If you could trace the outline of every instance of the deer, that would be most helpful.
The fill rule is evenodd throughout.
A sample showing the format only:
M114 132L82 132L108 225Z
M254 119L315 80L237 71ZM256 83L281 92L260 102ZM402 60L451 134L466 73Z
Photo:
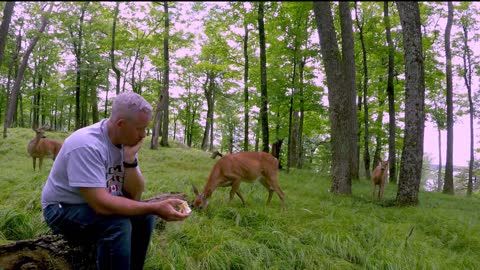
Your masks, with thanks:
M223 156L216 162L210 173L208 180L200 194L194 184L192 185L195 196L193 203L193 207L201 210L207 207L209 199L217 187L226 187L231 186L229 201L230 203L233 199L236 193L245 207L247 205L242 194L239 189L241 182L245 182L252 183L258 180L269 192L267 203L269 206L273 193L276 192L282 203L282 210L286 210L284 199L284 194L279 185L277 176L278 172L278 160L270 154L265 152L238 152L240 153L228 154Z
M376 168L374 169L372 177L373 190L372 197L375 197L376 188L377 184L379 186L378 195L378 199L382 200L386 181L387 181L388 169L388 160L382 160Z
M48 138L44 135L46 127L44 125L43 127L35 129L34 130L36 134L35 138L30 141L27 147L27 151L33 160L33 168L35 172L36 166L36 159L39 158L39 170L42 170L43 158L46 156L51 157L54 161L62 146L62 142Z

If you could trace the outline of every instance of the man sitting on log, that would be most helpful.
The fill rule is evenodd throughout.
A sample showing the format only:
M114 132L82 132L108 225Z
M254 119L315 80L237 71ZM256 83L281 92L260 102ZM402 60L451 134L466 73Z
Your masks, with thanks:
M154 202L140 201L144 186L144 179L138 166L137 153L146 135L145 131L152 117L152 106L141 96L135 93L121 93L115 98L110 117L90 126L77 130L66 139L54 163L42 192L42 205L44 218L53 232L63 234L67 239L80 243L95 243L97 248L97 269L143 269L148 247L157 216L167 221L178 221L186 219L189 214L178 209L184 201L177 199L170 199Z

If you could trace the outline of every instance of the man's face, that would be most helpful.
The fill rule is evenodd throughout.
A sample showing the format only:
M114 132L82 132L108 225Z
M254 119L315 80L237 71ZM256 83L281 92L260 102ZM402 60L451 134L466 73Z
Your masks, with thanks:
M122 119L118 122L120 129L120 137L122 140L122 144L130 146L136 145L140 141L146 136L146 130L151 120L151 114L143 112L139 112L131 119Z

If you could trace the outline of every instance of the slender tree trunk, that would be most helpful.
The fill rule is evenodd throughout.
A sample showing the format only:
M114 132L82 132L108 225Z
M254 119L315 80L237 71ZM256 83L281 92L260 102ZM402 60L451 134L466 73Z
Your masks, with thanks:
M8 37L8 32L11 20L11 18L14 12L15 1L10 1L12 2L6 2L4 8L2 22L0 26L0 66L2 65L3 61L5 45Z
M464 81L467 88L468 94L469 111L470 129L470 148L469 146L470 153L467 188L467 196L471 196L473 191L473 182L472 177L473 173L474 153L474 127L473 123L475 111L472 96L472 70L471 51L468 42L468 30L464 20L461 20L462 24L463 32L463 39L464 43L463 50L463 68L464 66L463 75Z
M91 85L90 86L90 98L92 114L92 122L95 123L99 121L101 119L99 119L98 100L97 95L96 86L97 85L93 84ZM96 71L94 76L93 77L93 81L96 81L97 76L99 75L99 71Z
M304 73L305 59L302 59L300 63L299 70L299 95L300 109L299 113L300 113L298 126L299 124L298 131L298 136L297 143L298 141L297 148L298 146L297 155L298 155L297 160L297 166L298 168L302 168L304 163L304 159L303 136L304 114L305 109L304 98Z
M260 60L261 94L260 117L261 121L262 133L262 151L268 153L269 153L269 134L268 111L268 99L267 82L266 59L266 51L264 21L264 2L258 2L258 23L260 46Z
M448 1L448 16L447 23L445 31L445 44L446 66L446 82L447 110L447 147L446 160L445 177L443 193L450 194L454 194L453 171L453 104L453 100L452 65L452 61L450 41L451 30L453 22L453 6L452 1Z
M367 179L371 179L370 168L370 162L371 164L369 149L369 143L370 139L369 132L369 123L368 104L367 100L368 84L368 75L367 54L364 41L363 30L363 19L361 24L357 14L357 9L355 6L355 11L357 26L359 30L359 34L362 50L363 74L363 82L362 87L363 85L364 119L364 166Z
M248 86L249 66L248 43L248 37L249 33L248 24L244 18L244 27L245 35L243 39L243 51L245 60L244 71L244 143L243 150L248 152L249 148L249 95Z
M208 71L210 72L207 72L207 78L203 86L205 95L207 102L207 117L205 127L204 134L201 147L202 150L207 151L209 145L211 133L211 131L214 113L213 114L214 104L214 93L213 93L215 86L215 76L212 71Z
M158 148L158 142L161 130L161 124L163 111L162 110L163 104L162 106L163 98L162 92L160 89L155 111L155 113L153 122L152 137L150 147L150 149L155 150L159 149ZM160 75L158 73L157 78L157 80L161 82L160 84L162 84L161 80L162 80Z
M79 21L78 35L76 38L74 31L70 27L70 34L73 41L73 45L74 53L76 60L76 74L75 95L75 130L79 129L82 126L81 121L81 86L82 68L83 54L82 56L83 32L83 28L84 18L87 6L89 2L85 2L81 9Z
M342 50L341 55L338 45L330 6L329 2L316 2L314 4L314 10L317 28L320 40L321 50L327 79L331 133L332 157L332 175L333 179L332 184L331 191L335 193L346 194L351 194L351 181L353 173L355 155L357 155L357 134L356 95L355 71L354 52L354 45L352 23L349 6L349 2L339 2L341 26Z
M398 205L414 205L418 204L418 195L422 170L425 111L424 105L425 89L424 70L420 14L418 2L396 2L400 17L402 27L405 56L405 92L406 96L405 103L405 134L400 169L399 183L396 200Z
M6 108L5 112L4 121L7 119L8 109L11 93L11 86L12 78L17 76L18 72L19 62L18 64L18 60L20 53L22 40L22 36L21 34L23 26L21 25L17 35L16 34L15 50L13 55L9 64L7 80L6 88L5 107ZM4 129L3 138L7 137L6 129Z
M162 91L163 95L163 107L161 108L163 112L162 123L162 137L160 145L165 147L169 146L168 142L169 122L169 73L170 69L169 62L169 51L168 47L169 43L169 20L168 1L164 1L163 5L164 5L165 22L164 43L164 77L163 82L164 82Z
M210 117L209 115L210 123L210 127L209 146L208 151L212 152L213 151L214 131L214 121L215 105L216 91L216 87L215 80L213 79L211 80L210 80L211 96L210 105L209 105L211 109L209 110L210 112Z
M441 136L441 132L440 125L437 125L438 129L438 154L439 158L438 167L437 186L437 192L441 192L442 190L442 153L441 148L442 150Z
M394 82L393 84L394 74L394 69L395 65L394 60L394 48L390 28L390 18L388 12L388 1L384 1L384 17L386 32L386 36L388 47L388 68L387 91L388 98L389 116L389 157L388 155L389 163L389 179L390 183L397 183L397 176L396 165L397 161L396 156L396 124L395 105Z
M115 65L115 41L116 25L119 12L119 8L120 2L116 2L113 19L112 28L112 38L111 45L110 58L112 70L113 70L116 76L116 94L117 96L120 92L120 75L121 77L120 71Z
M289 110L288 141L287 167L287 172L292 167L296 167L296 152L297 146L296 135L297 131L296 128L297 122L294 116L296 112L294 108L296 88L296 74L297 60L296 56L297 52L297 48L295 48L294 51L293 67L292 78L292 91L290 97Z
M40 38L40 36L44 31L48 23L48 19L51 12L53 8L53 4L50 4L48 11L44 13L41 18L41 23L37 33L32 40L26 50L23 56L21 64L17 74L13 88L11 92L11 96L6 119L5 117L4 132L4 139L7 135L7 130L11 125L13 121L13 116L15 112L17 105L17 101L20 91L21 82L23 78L24 73L27 67L28 61L30 55L37 43Z

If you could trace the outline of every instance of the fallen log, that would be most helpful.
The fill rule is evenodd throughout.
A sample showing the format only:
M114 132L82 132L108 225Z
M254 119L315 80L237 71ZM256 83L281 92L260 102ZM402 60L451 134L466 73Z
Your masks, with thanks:
M5 245L0 246L0 269L11 270L41 270L45 269L52 270L91 270L96 269L96 248L92 245L80 245L67 241L62 235L50 234L45 234L36 239L22 240ZM151 202L160 201L172 198L187 200L187 196L183 193L179 192L172 192L170 193L160 194L143 201ZM166 222L159 218L157 224L156 229L161 231L165 229Z

